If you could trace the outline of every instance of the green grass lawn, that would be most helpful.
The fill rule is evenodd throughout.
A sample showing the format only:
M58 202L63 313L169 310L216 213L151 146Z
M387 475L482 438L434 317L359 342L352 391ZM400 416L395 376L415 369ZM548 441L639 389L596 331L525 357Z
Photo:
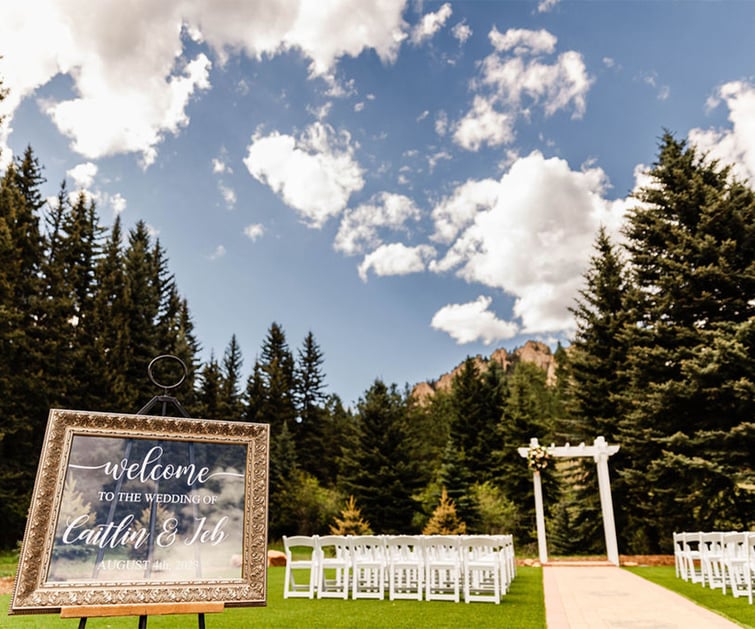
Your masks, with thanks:
M675 575L675 570L673 566L661 566L659 567L637 567L625 568L635 574L682 595L696 603L732 620L742 626L755 629L755 605L750 605L747 599L743 597L735 598L730 594L725 595L719 590L713 590L707 587L682 580Z
M376 629L473 627L477 629L505 627L509 629L542 629L546 626L541 568L520 568L509 593L499 605L487 603L457 603L441 601L381 600L283 599L284 568L272 568L268 570L268 605L263 608L241 608L229 609L220 614L205 615L207 629L235 629L254 627L294 629L298 627L335 629L342 628ZM0 596L0 628L69 629L78 627L78 620L61 620L57 615L5 616L10 602L10 595ZM196 616L155 616L149 618L148 629L183 629L197 626ZM87 629L136 629L137 618L92 618L87 623Z

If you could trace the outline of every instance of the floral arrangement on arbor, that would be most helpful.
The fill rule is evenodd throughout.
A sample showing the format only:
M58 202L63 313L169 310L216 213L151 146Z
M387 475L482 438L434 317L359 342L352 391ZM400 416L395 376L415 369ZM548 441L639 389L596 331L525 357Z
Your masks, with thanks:
M534 471L540 471L546 468L550 460L550 455L545 447L538 445L529 448L527 456L528 467Z

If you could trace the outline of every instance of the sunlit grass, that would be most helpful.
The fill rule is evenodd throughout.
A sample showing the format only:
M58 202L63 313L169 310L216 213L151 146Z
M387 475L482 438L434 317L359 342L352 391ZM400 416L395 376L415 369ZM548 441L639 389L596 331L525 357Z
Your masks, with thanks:
M341 628L392 629L427 627L438 628L474 627L478 629L508 627L520 629L542 629L546 626L541 568L520 568L509 594L505 596L500 605L485 603L458 603L439 601L383 600L283 599L284 568L272 568L268 570L268 605L263 608L242 608L228 609L220 614L206 614L206 629L234 629L250 627L279 628L291 629L296 627L337 629ZM70 629L78 626L78 620L62 620L56 615L36 615L32 616L0 616L0 627L47 629ZM152 616L148 622L149 629L181 629L198 626L195 618L184 616ZM134 629L135 618L92 618L87 621L87 629ZM0 596L0 604L6 611L10 602L10 595Z
M698 604L728 618L744 627L755 628L755 605L750 605L746 597L735 598L729 593L725 595L718 589L711 589L695 583L687 582L675 576L675 570L673 566L659 566L657 567L632 567L626 569L650 581L676 592Z

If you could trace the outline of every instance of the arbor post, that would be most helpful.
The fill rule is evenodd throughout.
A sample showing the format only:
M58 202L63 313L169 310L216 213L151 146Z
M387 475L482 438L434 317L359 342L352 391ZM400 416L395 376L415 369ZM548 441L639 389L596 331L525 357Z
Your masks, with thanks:
M600 436L593 443L596 450L594 457L597 468L597 472L606 546L608 560L615 565L619 566L619 558L612 500L608 465L609 449L604 437Z
M545 564L548 560L547 546L543 502L541 477L540 472L536 470L533 474L536 513L536 524L538 540L538 545L539 559L541 564Z

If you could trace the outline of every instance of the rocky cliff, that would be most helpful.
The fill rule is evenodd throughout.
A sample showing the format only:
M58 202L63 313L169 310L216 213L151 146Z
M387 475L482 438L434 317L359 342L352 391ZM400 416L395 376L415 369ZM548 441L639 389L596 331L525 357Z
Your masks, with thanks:
M473 358L479 372L484 373L491 363L498 363L505 373L519 362L531 363L546 371L546 382L550 385L555 384L557 364L554 356L547 344L537 341L527 341L523 346L515 349L510 352L502 348L495 351L487 358L478 355ZM451 387L454 377L461 371L464 363L461 363L451 371L442 375L436 380L432 382L424 382L416 384L411 392L413 396L423 402L429 399L438 391L448 391Z

